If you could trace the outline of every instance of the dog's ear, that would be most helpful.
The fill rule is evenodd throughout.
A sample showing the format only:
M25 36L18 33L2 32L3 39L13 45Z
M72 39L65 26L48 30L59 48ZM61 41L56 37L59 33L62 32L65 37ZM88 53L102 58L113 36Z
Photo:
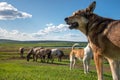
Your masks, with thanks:
M86 11L90 13L94 13L93 12L96 6L96 1L95 1L91 3L87 9L86 7Z

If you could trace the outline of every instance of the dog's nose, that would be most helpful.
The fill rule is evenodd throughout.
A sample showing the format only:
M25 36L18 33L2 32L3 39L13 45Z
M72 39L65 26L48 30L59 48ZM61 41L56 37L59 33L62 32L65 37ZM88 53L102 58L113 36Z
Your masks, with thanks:
M68 18L63 19L66 21L68 21Z

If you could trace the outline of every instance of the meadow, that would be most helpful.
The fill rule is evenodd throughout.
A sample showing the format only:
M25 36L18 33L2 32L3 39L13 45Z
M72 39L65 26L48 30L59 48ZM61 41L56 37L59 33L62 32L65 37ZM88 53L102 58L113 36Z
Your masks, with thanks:
M18 52L19 47L25 47L26 49L24 56L26 56L26 54L29 48L31 47L38 46L42 46L51 48L58 47L63 50L66 55L68 55L71 49L69 48L61 48L66 46L68 47L73 45L74 43L75 42L70 43L72 42L65 43L67 42L47 42L43 43L0 43L0 80L97 80L97 75L93 59L91 62L90 71L90 73L85 75L83 71L83 67L82 62L78 61L77 62L75 67L76 68L70 71L69 68L69 59L65 58L61 61L63 62L58 62L56 58L54 62L55 63L41 63L39 59L38 62L33 62L31 59L28 63L26 60L26 58L20 58L19 51ZM104 63L104 72L105 70L104 77L105 79L103 80L112 80L112 77L110 73L109 65L106 63ZM85 43L79 43L83 45L80 46L83 47L87 44Z

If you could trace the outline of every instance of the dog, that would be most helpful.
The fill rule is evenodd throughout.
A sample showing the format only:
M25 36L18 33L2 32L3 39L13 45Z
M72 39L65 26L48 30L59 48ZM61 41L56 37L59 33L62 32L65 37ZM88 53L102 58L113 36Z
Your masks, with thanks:
M87 37L91 47L94 54L94 59L96 66L98 78L98 80L103 80L103 63L102 65L103 57L105 57L107 59L110 65L112 76L113 80L120 80L120 20L114 20L109 18L105 18L97 15L98 14L93 13L94 10L96 6L96 2L94 0L86 9L80 10L77 11L72 14L74 15L65 18L66 23L68 24L70 29L75 29L79 30L84 33Z
M76 44L75 43L72 47L72 51L70 53L70 70L71 70L73 66L73 69L76 61L76 58L80 60L81 61L83 61L84 71L85 75L87 73L89 73L89 67L90 61L92 58L93 54L91 49L89 45L89 44L84 48L78 49L74 49L76 45L78 45L80 45L76 43Z

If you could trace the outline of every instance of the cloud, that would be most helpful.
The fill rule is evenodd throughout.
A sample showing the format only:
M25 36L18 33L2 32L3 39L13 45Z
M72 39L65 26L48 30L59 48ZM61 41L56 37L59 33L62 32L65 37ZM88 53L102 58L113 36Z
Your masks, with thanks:
M13 20L17 18L31 18L32 16L32 15L25 12L23 12L16 9L18 8L16 8L10 4L9 4L6 2L0 2L0 20Z
M39 37L51 34L55 33L59 33L67 30L68 25L62 24L60 24L56 26L50 23L51 24L46 24L47 27L43 29L38 31L37 33L33 33L33 36Z
M87 41L86 36L82 34L78 33L73 33L69 32L69 33L63 35L63 39L65 40L72 41Z
M75 31L75 33L73 32L70 31L72 30L69 30L67 25L63 24L56 25L50 24L46 24L46 27L45 28L40 30L35 33L27 33L21 32L17 30L13 30L9 31L5 29L1 28L0 29L0 39L6 39L19 40L23 40L21 41L28 40L61 40L65 41L63 40L70 41L87 41L86 37L83 35L79 33L79 30L77 34L76 32L78 31Z
M34 38L29 34L20 32L17 30L13 30L9 31L5 29L0 28L0 39L6 39L19 40L34 40L36 38Z

